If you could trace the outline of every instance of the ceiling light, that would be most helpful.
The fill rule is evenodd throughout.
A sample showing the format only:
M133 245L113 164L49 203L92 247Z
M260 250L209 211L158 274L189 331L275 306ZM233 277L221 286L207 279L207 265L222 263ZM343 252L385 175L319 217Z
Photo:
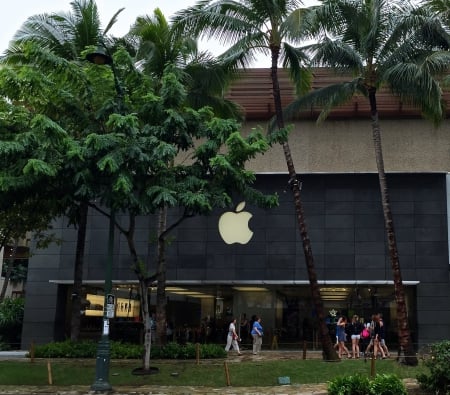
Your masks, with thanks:
M234 290L246 292L259 292L268 291L268 289L267 288L259 287L253 287L249 286L247 287L244 286L240 287L233 287Z

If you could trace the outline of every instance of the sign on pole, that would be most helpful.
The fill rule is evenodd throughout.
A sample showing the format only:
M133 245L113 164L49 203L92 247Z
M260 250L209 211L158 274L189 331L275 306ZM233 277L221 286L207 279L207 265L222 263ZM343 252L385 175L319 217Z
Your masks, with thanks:
M109 318L114 318L115 306L115 296L112 294L108 294L107 296L106 313L106 317Z

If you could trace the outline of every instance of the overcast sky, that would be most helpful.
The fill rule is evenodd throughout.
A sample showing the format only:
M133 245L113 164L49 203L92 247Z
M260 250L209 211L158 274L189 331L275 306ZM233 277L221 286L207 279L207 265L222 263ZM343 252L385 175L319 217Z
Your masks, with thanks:
M138 16L145 15L152 15L155 8L160 8L167 19L177 11L190 6L196 4L197 0L96 0L97 5L102 23L102 27L105 27L112 17L119 9L124 8L110 32L112 35L121 36L127 33L130 27ZM45 13L60 12L71 12L72 9L70 4L72 0L14 0L5 6L0 14L0 52L3 53L15 33L27 18L33 15ZM201 50L208 49L216 55L221 52L221 48L215 43L210 42L207 49L206 44L201 44Z
M96 2L104 28L115 12L121 8L125 8L119 16L112 33L117 36L125 34L137 16L149 14L153 14L154 9L160 8L167 18L176 11L195 4L196 0L97 0ZM70 5L71 0L15 0L8 2L8 6L4 5L3 10L0 14L0 49L2 53L7 47L9 42L14 34L28 17L37 14L57 12L64 11L69 13L72 9Z
M137 16L146 15L152 15L155 8L160 8L168 20L171 15L177 11L190 6L196 4L197 0L96 0L96 2L103 27L105 27L113 15L121 8L126 8L119 14L118 19L110 33L116 36L121 36L127 33ZM3 10L0 14L0 52L3 53L14 34L20 27L25 20L30 16L38 14L64 11L65 12L71 12L70 0L14 0L3 6ZM216 55L222 52L222 48L214 41L208 41L208 43L200 43L200 49L207 49ZM270 67L270 60L266 59L263 61L258 61L255 67ZM303 4L311 4L314 0L305 0Z

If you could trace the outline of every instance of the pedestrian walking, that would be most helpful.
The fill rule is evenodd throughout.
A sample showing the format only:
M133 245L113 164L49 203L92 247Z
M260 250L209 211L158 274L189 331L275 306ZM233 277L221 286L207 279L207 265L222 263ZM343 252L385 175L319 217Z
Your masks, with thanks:
M349 351L345 345L346 337L346 329L347 319L345 316L341 316L338 320L337 324L336 325L336 333L338 344L338 354L339 358L342 358L343 354L346 353L348 357L348 358L352 358Z
M389 350L386 344L385 339L386 332L386 328L381 312L377 314L379 324L380 326L379 339L379 343L380 347L383 351L386 357L389 358L390 356Z
M231 346L236 351L238 355L243 355L240 351L238 341L240 340L238 335L236 332L236 318L233 318L229 325L227 337L227 343L225 347L225 351L229 353Z
M251 332L251 333L253 340L253 355L257 355L261 350L263 333L263 329L261 325L261 317L257 316L256 315L253 325Z
M360 354L360 348L359 344L362 330L363 330L363 324L361 323L358 315L354 315L350 324L349 325L349 331L351 339L352 345L352 357L355 358L359 358Z

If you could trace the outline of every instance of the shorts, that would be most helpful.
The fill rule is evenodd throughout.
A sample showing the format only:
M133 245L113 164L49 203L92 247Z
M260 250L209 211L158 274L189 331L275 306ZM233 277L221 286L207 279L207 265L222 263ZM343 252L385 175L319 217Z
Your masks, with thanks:
M379 343L382 345L385 345L385 339L379 339Z
M351 339L358 339L359 340L360 339L360 335L358 334L353 334L352 336L351 334Z

